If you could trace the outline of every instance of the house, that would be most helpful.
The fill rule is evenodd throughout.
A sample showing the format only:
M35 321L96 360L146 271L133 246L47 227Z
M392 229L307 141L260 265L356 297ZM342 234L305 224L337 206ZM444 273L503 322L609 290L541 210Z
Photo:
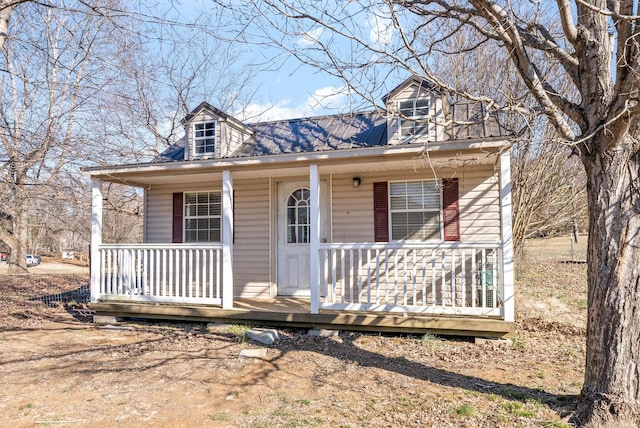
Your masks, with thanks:
M423 79L412 76L384 97L387 110L247 124L204 102L184 118L185 137L150 163L86 168L93 181L91 288L92 307L101 315L200 320L239 320L281 325L407 331L432 331L451 334L499 336L513 333L514 311L513 261L511 235L510 137L494 114L487 114L482 104L464 100L454 102ZM138 187L144 190L144 235L142 244L102 243L102 182L115 182Z

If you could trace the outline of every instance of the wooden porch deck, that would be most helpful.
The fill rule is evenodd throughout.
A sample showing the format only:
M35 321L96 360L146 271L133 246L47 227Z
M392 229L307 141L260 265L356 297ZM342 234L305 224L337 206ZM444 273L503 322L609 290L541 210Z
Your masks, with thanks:
M255 299L235 298L233 310L226 310L216 307L201 305L133 303L112 301L91 303L91 308L96 311L96 315L102 315L129 318L159 319L181 321L238 323L248 323L269 326L385 332L408 333L432 333L446 335L489 337L504 337L513 336L514 324L498 318L486 317L444 315L440 316L411 314L399 314L364 312L332 311L323 310L318 314L311 314L309 299L297 298Z

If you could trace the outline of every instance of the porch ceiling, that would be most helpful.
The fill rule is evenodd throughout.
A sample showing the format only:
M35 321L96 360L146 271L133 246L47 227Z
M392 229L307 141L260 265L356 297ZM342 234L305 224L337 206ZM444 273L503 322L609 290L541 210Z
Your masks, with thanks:
M176 184L221 180L223 170L231 170L233 178L240 179L275 177L302 176L309 174L309 165L317 164L321 174L358 173L380 171L390 171L420 168L430 165L434 167L455 167L488 164L495 164L500 151L509 146L504 140L499 142L455 144L449 143L448 150L430 150L426 153L422 147L395 146L382 151L345 150L329 153L317 152L254 158L222 159L215 161L203 161L167 163L101 168L89 168L85 171L93 177L104 181L121 183L146 188L155 185L171 183Z

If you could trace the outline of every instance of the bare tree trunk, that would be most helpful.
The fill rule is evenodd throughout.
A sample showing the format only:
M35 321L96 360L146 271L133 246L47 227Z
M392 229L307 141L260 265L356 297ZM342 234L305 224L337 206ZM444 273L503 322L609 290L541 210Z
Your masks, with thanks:
M590 212L588 250L588 316L585 381L583 386L581 403L576 414L576 422L580 425L597 427L610 426L640 426L640 366L636 364L640 359L640 193L638 188L640 177L640 155L635 144L629 142L615 150L583 156L588 182L587 188ZM604 147L608 141L594 141L594 147Z
M9 263L8 272L12 274L27 273L27 267L26 263L28 230L28 200L16 199L16 204L12 224L13 229L12 238L9 242L11 253L7 263Z

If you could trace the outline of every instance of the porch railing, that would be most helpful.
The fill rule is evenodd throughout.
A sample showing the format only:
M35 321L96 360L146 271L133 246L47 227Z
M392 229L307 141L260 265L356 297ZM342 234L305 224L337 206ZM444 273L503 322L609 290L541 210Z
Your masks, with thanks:
M344 243L331 244L319 244L321 309L363 311L405 312L431 314L448 314L502 316L504 293L499 269L501 257L500 244L452 243L429 244L423 243Z
M99 259L100 273L96 299L159 302L222 304L222 244L104 244L99 246Z

